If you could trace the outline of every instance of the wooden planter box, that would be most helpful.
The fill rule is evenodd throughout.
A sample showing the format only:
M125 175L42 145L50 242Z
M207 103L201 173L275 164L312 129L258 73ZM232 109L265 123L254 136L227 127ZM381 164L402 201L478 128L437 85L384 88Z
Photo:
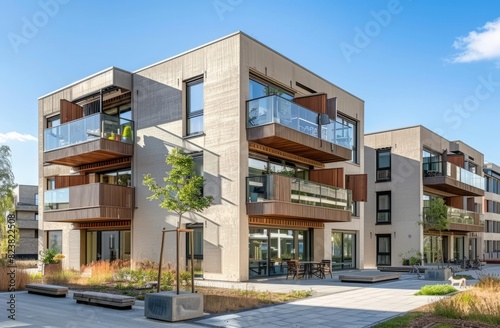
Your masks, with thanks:
M57 273L62 272L62 263L56 263L54 264L44 264L43 267L43 274L45 275L49 275Z

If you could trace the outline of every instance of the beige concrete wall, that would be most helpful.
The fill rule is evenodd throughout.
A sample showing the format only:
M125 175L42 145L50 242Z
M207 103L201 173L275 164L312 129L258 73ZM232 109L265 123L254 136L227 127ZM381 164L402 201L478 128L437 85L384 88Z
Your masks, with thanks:
M134 77L134 90L138 85L139 94L149 92L148 96L139 96L134 99L134 119L138 124L137 134L138 138L133 167L137 209L134 214L132 238L132 258L159 260L160 232L163 227L174 228L177 218L158 207L158 202L151 202L145 198L151 194L142 184L142 178L148 172L161 181L167 169L165 158L171 148L180 146L192 151L204 151L204 161L205 177L210 183L204 191L215 196L215 204L201 214L189 214L183 219L183 223L204 222L204 277L208 279L239 280L246 278L241 270L242 252L239 234L241 222L240 220L242 193L244 194L244 181L240 175L240 132L243 113L240 109L239 84L239 38L234 36L206 46L154 66L138 71ZM185 98L185 86L183 81L204 75L204 135L183 139L182 103ZM167 235L165 260L174 262L174 239L171 233ZM148 114L156 111L172 111L174 114L157 117L155 123ZM157 96L163 91L167 96L162 101ZM181 257L185 256L184 246L181 250Z
M399 255L413 249L422 251L421 241L423 233L422 228L418 223L421 219L422 205L422 183L421 166L422 144L418 141L422 139L420 126L406 129L395 130L365 135L365 164L368 177L368 200L365 210L365 245L364 250L366 267L376 267L376 234L390 234L392 251L391 265L401 265L401 259ZM391 147L391 182L376 182L376 148ZM391 225L376 225L376 192L391 191Z

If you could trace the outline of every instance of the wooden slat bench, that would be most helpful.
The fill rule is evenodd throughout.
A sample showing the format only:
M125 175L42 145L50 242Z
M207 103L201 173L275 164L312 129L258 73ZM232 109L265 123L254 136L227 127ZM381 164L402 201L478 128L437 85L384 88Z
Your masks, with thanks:
M96 305L100 305L120 309L131 309L135 302L135 298L130 296L120 295L107 293L95 292L91 292L85 291L81 292L73 291L73 297L78 303L82 303Z
M66 297L66 296L68 292L68 288L63 286L44 284L26 284L26 290L30 293L60 297Z

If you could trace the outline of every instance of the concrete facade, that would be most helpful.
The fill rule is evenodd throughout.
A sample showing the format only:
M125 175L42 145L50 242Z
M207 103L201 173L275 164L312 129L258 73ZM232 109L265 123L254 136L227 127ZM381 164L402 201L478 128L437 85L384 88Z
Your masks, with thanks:
M483 217L485 224L485 232L483 237L484 241L484 246L483 259L488 259L492 258L496 259L500 258L500 192L499 186L500 176L500 167L493 163L485 163L484 170L484 174L486 178L486 190L482 207Z
M366 267L376 267L382 265L377 257L377 236L385 236L390 238L390 262L383 265L401 266L403 258L421 253L426 261L431 263L433 259L428 259L429 247L435 249L435 245L428 246L425 241L425 236L437 236L436 232L425 232L421 223L424 219L424 214L425 198L444 198L447 202L453 200L462 211L466 209L467 198L472 198L476 204L481 204L481 197L456 195L452 192L439 189L446 187L429 185L424 184L426 175L423 154L424 150L443 156L442 162L446 163L446 158L456 154L463 155L472 167L473 163L478 165L477 171L478 175L482 175L482 167L484 160L483 154L460 141L449 141L422 126L411 127L365 134L365 163L368 180L368 199L365 210L365 261ZM482 244L479 237L469 233L466 228L461 227L461 231L444 231L448 239L443 239L445 244L445 260L452 259L456 256L478 256L482 253ZM390 223L377 222L377 192L390 192ZM388 180L377 181L377 150L390 150L390 176ZM456 248L454 244L456 236L463 237L464 248L459 255L453 253ZM474 250L467 251L468 246L474 242ZM476 208L478 214L480 209ZM474 239L479 239L477 243Z
M158 261L162 228L173 229L178 221L176 215L161 209L157 202L146 199L151 194L141 181L148 172L160 182L167 169L165 159L172 148L179 147L188 152L203 154L203 174L206 181L204 194L214 196L214 204L202 213L184 215L183 224L198 223L203 229L203 275L205 279L243 281L250 279L249 256L249 232L251 227L295 230L296 226L251 225L247 213L247 178L249 174L249 158L254 156L247 140L247 124L246 103L249 99L249 78L253 76L293 94L295 98L323 92L330 98L336 98L336 112L355 122L358 158L356 162L344 161L324 164L324 168L343 168L344 174L364 174L364 102L243 33L238 32L174 57L133 72L128 72L115 68L108 69L49 94L39 99L39 175L40 213L45 212L43 195L49 188L48 178L79 175L78 168L56 164L44 165L44 133L52 116L60 114L59 101L64 99L77 104L88 95L113 86L116 90L130 90L131 118L135 123L134 153L130 162L131 178L135 202L130 228L130 256L133 262L148 260ZM355 236L353 267L364 268L364 206L358 204L359 212L347 222L331 222L336 218L328 218L321 228L311 226L302 230L311 239L305 247L311 250L310 260L332 259L332 231L349 233ZM45 231L61 231L62 237L63 267L78 268L89 261L89 252L85 250L91 243L91 233L105 234L103 220L92 220L89 216L83 220L73 219L67 222L45 222L42 214L39 227ZM203 78L203 133L188 136L186 129L186 97L187 83L196 78ZM165 261L175 263L174 235L167 234L165 249ZM47 232L40 236L41 249L47 246ZM82 224L100 224L102 228L82 228ZM183 240L181 254L187 254ZM90 173L80 171L81 176ZM95 169L96 175L103 174Z
M13 190L14 198L16 218L20 236L19 244L16 248L16 257L20 259L38 259L38 186L28 185L19 185Z

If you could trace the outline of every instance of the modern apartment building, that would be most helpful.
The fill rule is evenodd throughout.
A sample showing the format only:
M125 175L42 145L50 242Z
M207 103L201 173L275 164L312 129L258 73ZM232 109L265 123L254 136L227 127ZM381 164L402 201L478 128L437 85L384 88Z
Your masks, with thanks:
M444 252L444 260L480 257L483 253L482 233L485 225L480 219L482 201L485 191L483 172L484 155L461 141L449 141L422 126L415 126L368 134L365 135L365 162L368 179L368 199L365 210L365 239L364 258L367 267L386 266L400 266L404 257L415 255L419 252L423 255L424 263L436 263L441 242ZM424 219L424 210L431 198L442 198L448 207L449 230L443 231L442 240L438 231L426 230L421 223Z
M484 163L485 191L483 209L485 226L484 239L484 246L483 259L500 259L500 167L493 163Z
M150 193L141 181L148 172L160 182L168 169L164 160L172 148L179 147L192 155L198 171L207 180L203 192L214 197L214 204L202 213L184 215L183 225L194 230L194 255L206 279L241 281L254 277L285 273L284 260L294 258L304 260L333 259L335 269L363 267L363 215L367 189L364 171L364 102L245 34L239 32L133 72L111 67L39 98L39 166L41 247L60 247L65 257L63 266L77 269L83 264L98 260L159 260L161 228L175 229L177 218L159 207L157 202L146 200ZM166 233L165 261L175 262L175 235ZM190 253L183 239L181 253L185 259Z
M15 212L17 223L19 230L19 243L16 247L16 259L38 259L38 240L39 236L38 231L38 186L30 185L18 185L13 191L14 198Z

